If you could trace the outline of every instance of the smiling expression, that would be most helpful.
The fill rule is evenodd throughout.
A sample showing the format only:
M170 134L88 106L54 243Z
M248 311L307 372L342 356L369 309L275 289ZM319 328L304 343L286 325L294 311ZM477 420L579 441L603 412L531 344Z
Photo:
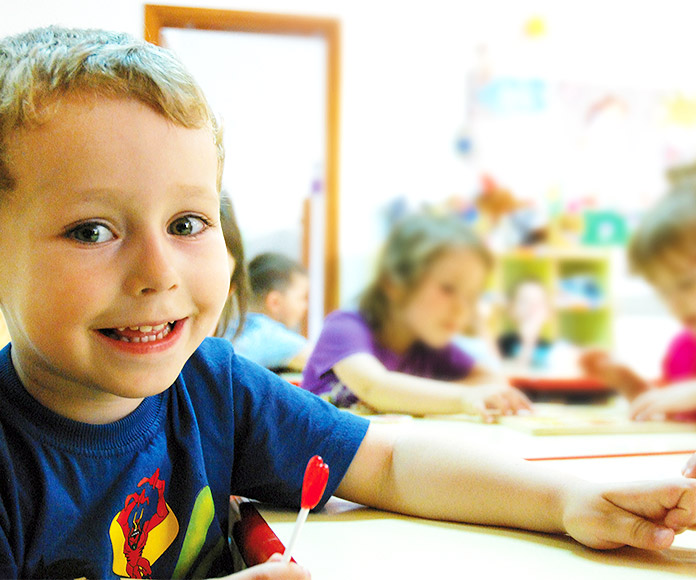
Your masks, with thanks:
M130 99L99 99L83 96L61 102L55 116L41 126L12 133L8 148L9 167L18 185L0 204L0 301L12 338L12 360L24 385L33 396L56 412L75 419L95 423L114 421L134 409L143 397L163 391L173 383L188 358L215 326L229 289L228 258L219 221L216 150L210 128L188 129L174 124L140 102Z

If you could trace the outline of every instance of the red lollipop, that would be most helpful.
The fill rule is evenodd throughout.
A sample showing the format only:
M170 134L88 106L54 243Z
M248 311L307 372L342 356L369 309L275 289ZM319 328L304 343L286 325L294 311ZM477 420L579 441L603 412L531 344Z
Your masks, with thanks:
M302 508L311 510L318 504L322 497L328 481L329 473L329 467L320 456L316 455L309 460L305 471L303 483L301 503Z
M291 554L303 525L306 520L310 510L317 506L323 495L327 484L329 473L329 467L320 456L314 455L309 461L306 467L303 481L301 501L301 508L296 521L290 541L283 556L283 561L287 563L291 558Z

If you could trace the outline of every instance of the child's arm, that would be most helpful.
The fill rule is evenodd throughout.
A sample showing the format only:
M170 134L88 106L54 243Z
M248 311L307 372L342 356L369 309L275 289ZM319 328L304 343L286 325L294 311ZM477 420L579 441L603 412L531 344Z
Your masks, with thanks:
M337 377L366 404L380 412L397 412L417 415L455 413L465 413L479 414L489 421L492 416L489 409L495 409L514 412L522 408L526 408L526 403L516 395L520 392L504 385L491 385L474 388L463 388L460 383L435 380L387 370L377 358L367 353L356 353L345 358L334 365L333 370Z
M480 443L414 429L409 430L387 425L372 424L336 494L340 497L376 508L427 518L520 528L552 533L567 533L582 543L594 548L604 549L627 545L648 549L664 549L672 543L674 534L696 524L696 481L679 478L657 483L629 484L600 484L587 482L521 459L501 457L499 451L482 449Z
M667 387L651 390L640 395L633 401L630 407L630 417L638 420L661 419L668 415L683 412L688 412L696 410L696 381L692 380L672 384Z
M620 392L626 398L631 401L643 393L654 388L648 381L638 375L627 366L614 361L606 351L593 349L583 352L578 359L579 366L587 376L598 379Z
M288 368L298 371L302 371L306 365L308 359L311 354L312 350L312 346L308 344L303 347L301 351L296 354L287 364Z

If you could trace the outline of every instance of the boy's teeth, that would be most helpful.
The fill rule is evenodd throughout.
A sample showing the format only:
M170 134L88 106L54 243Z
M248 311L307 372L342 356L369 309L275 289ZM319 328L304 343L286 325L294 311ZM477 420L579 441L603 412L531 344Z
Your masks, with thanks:
M164 329L170 323L164 323L153 327L149 325L136 326L126 327L120 327L116 329L119 331L123 331L127 328L132 331L137 331L146 333L154 331L158 332Z
M116 330L121 332L127 329L135 332L148 333L141 336L124 336L116 337L123 342L142 343L153 342L157 340L160 340L170 333L171 329L170 323L165 323L152 327L154 326L147 325L131 327L120 327ZM152 334L154 332L157 334Z

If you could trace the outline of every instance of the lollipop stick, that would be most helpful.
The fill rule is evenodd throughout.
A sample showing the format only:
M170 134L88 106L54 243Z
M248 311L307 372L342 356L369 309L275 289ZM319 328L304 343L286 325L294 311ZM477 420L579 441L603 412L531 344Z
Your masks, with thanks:
M298 514L291 538L287 546L283 555L282 562L287 563L290 561L292 553L294 549L301 530L308 516L310 510L307 508L301 508Z
M301 529L307 518L310 510L317 506L325 490L328 479L329 471L328 465L324 462L320 456L315 455L309 461L305 470L303 481L301 504L301 509L299 512L290 541L284 553L282 560L285 564L289 562Z

